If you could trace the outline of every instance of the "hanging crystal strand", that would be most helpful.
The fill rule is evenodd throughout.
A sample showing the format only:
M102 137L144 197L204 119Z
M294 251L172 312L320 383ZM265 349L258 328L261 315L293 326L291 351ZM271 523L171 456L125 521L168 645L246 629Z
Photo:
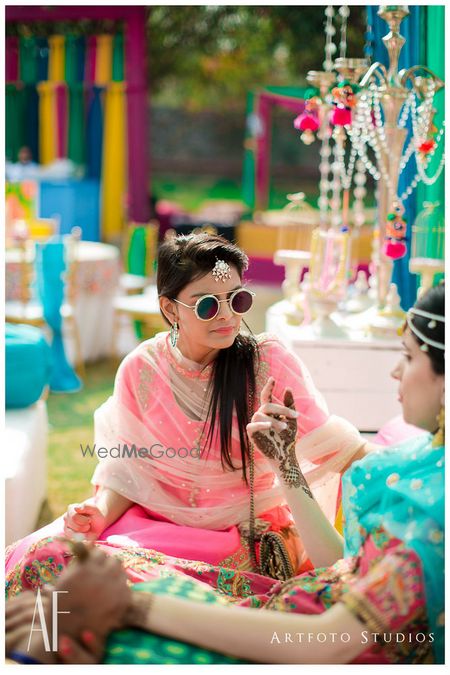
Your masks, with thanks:
M327 111L317 136L321 142L319 172L320 170L319 195L318 204L320 215L320 225L322 229L326 229L329 225L329 209L330 203L329 192L332 185L330 181L330 173L331 169L330 160L332 152L330 141L329 116ZM325 27L324 29L326 38L325 45L325 59L323 63L323 67L326 72L331 72L333 68L333 56L336 51L336 46L333 41L333 37L335 34L335 29L333 25L334 10L333 6L327 6L325 10Z
M425 172L440 143L442 137L444 133L445 123L444 122L435 139L435 148L428 154L424 163L417 162L417 171L409 186L404 191L400 197L400 201L403 201L410 196L421 180L428 185L432 185L439 177L445 165L445 155L444 153L434 176L427 176Z
M366 181L366 175L364 162L359 159L356 163L356 172L354 178L355 187L353 191L354 199L352 210L353 212L353 222L356 228L360 228L365 222L364 197L365 198L367 192L365 187Z
M342 187L345 191L350 189L354 172L357 153L356 148L352 146L350 150L350 155L347 168L345 165L345 146L343 142L340 142L339 136L335 149L335 156L340 166L340 172Z
M428 136L431 125L433 102L435 91L435 85L434 81L430 79L427 83L428 87L422 103L418 107L413 106L412 112L413 114L412 119L414 136L416 137L416 141L420 143L422 141Z
M329 224L329 199L328 195L331 184L329 181L329 176L331 168L330 161L331 152L329 127L327 122L323 124L318 136L321 141L319 170L320 174L319 190L320 194L318 202L320 217L320 225L324 230Z
M340 48L340 58L346 58L347 40L347 26L348 18L350 14L350 10L349 7L344 5L339 8L339 14L341 18L341 36L339 48Z
M378 220L376 218L374 229L372 242L371 261L369 264L369 280L368 278L369 289L368 296L376 306L378 302L378 272L380 265L380 228ZM378 184L375 190L375 197L376 203L378 203L379 195Z
M336 141L333 149L334 151L334 156L331 165L332 177L332 196L330 201L331 213L331 226L337 229L341 223L341 194L342 190L341 177L341 165L339 159L341 151L340 145L342 142L342 138Z
M325 10L325 15L326 19L325 24L325 33L326 37L325 48L325 60L323 63L323 67L325 71L331 71L333 68L333 56L335 53L337 48L333 41L333 37L336 31L333 22L334 10L333 6L327 6Z

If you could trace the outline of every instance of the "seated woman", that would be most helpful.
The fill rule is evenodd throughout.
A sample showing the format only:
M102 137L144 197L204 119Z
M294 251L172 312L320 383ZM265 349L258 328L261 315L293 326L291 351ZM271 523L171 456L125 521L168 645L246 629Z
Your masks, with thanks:
M307 541L305 524L311 519L320 533L324 527L328 537L310 538L311 547L321 541L317 555L328 560L328 566L307 572L285 582L275 582L267 577L164 556L153 551L146 561L148 573L153 568L154 580L134 586L133 602L121 616L122 625L140 627L140 631L129 629L111 633L106 648L105 663L232 663L234 658L252 662L279 663L443 663L444 635L444 356L444 285L429 290L408 313L403 338L403 356L392 374L399 383L399 395L405 420L429 432L395 447L372 453L352 466L343 479L344 541L328 528L328 520L319 509L293 450L299 419L279 413L281 406L270 403L274 386L271 381L261 391L261 404L274 405L267 414L258 412L248 426L249 433L279 477L303 541ZM74 632L70 633L73 658L99 660L99 636L93 650ZM285 391L284 408L296 409L290 390ZM288 427L278 432L276 422L284 420ZM219 659L217 652L229 654Z
M164 243L159 250L157 283L161 312L172 329L142 343L124 359L117 374L113 396L95 413L96 447L100 460L91 482L96 486L95 496L69 508L65 516L11 546L7 554L7 582L10 595L39 583L39 578L60 573L54 564L54 536L81 533L88 540L108 542L120 547L131 556L137 547L154 549L167 554L233 568L261 571L284 579L311 567L293 522L292 514L271 462L257 447L252 453L245 428L255 412L263 416L277 411L297 420L296 451L302 459L303 471L318 502L326 514L332 531L340 501L340 475L353 460L364 455L366 443L353 426L341 418L330 417L325 402L315 388L304 365L273 336L265 334L257 336L242 332L243 316L250 310L254 294L242 285L248 259L240 249L219 236L202 234L177 237ZM275 407L286 387L291 388L297 412ZM272 394L274 403L257 404L263 387L271 377L274 384ZM128 572L132 580L143 579L139 555L134 566L129 558ZM286 428L286 422L273 420L261 423L279 432ZM255 527L249 528L250 514L256 517ZM323 564L320 555L313 564Z

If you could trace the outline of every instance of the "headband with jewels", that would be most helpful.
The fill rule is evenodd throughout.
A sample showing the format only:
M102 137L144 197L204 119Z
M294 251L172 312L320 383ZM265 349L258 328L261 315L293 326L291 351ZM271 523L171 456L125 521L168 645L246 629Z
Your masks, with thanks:
M427 323L428 328L432 330L436 328L438 322L445 324L445 316L434 314L414 307L408 310L406 320L411 331L424 343L420 348L424 351L428 351L428 345L441 350L445 350L445 344L432 339L420 331L414 324L412 320L415 315L429 320L428 325Z
M217 260L212 270L212 274L216 282L222 281L224 284L227 279L231 279L231 269L228 263L222 260Z

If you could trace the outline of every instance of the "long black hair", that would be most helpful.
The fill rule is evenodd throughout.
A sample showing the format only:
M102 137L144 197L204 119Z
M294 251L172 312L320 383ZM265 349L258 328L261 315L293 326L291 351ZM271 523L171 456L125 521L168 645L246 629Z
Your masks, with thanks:
M247 483L247 469L249 458L249 444L246 431L246 427L253 413L256 384L255 376L259 361L258 343L245 323L250 335L238 334L230 347L220 350L213 364L212 377L210 385L211 396L203 433L210 424L206 440L206 449L210 449L215 433L219 433L222 466L235 471L231 456L232 428L233 411L236 411L240 442L243 478ZM239 247L220 236L202 233L198 234L182 235L166 240L161 246L158 253L157 282L158 295L172 299L176 298L187 284L204 276L213 269L217 259L222 260L235 267L241 279L248 266L248 258ZM170 324L166 316L161 312L165 321Z
M415 304L414 307L423 311L443 317L445 316L445 289L444 282L431 288L420 297ZM445 323L442 321L431 322L430 319L413 314L411 319L414 326L425 336L441 344L445 344ZM444 351L428 344L427 355L429 356L433 370L437 375L441 375L445 373L445 366ZM412 337L421 345L425 342L411 330Z

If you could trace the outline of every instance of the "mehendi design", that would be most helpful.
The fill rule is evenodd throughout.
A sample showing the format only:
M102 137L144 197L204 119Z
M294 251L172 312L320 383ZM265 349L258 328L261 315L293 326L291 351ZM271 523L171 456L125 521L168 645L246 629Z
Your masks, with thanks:
M295 453L295 445L297 433L297 420L294 418L275 416L275 419L280 419L287 424L287 429L277 433L272 429L268 430L267 432L257 431L253 434L253 439L257 446L265 456L272 460L277 461L283 480L287 486L296 488L301 487L305 494L312 499L314 498L306 480L303 475ZM294 400L291 392L288 390L285 395L284 404L285 406L295 410Z
M307 482L300 468L295 452L295 443L293 443L286 449L286 453L284 457L279 463L280 471L287 486L296 488L301 487L305 494L312 499L314 498Z

